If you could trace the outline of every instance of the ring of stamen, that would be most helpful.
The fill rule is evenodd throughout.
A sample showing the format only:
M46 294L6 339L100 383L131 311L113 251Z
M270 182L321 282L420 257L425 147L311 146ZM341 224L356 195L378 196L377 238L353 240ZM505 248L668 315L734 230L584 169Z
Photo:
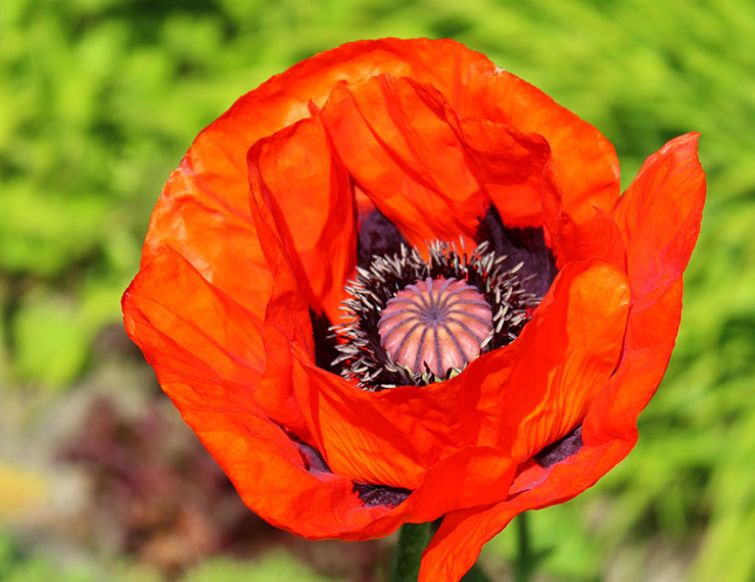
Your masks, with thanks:
M460 372L468 363L481 354L508 344L516 338L540 299L527 291L517 273L523 264L508 266L506 257L497 255L485 241L470 253L459 252L453 244L437 241L429 245L429 257L426 261L417 249L402 245L399 254L374 257L368 269L357 268L357 275L345 288L349 296L341 305L344 315L344 323L330 328L338 341L336 348L340 355L331 362L331 368L348 379L356 380L361 388L374 391L404 385L423 385L447 379ZM468 305L448 305L437 300L436 295L444 284L444 293L454 284L465 289L465 301L487 305L490 316L478 313ZM402 303L415 319L413 323L396 330L391 329L391 316ZM409 336L401 352L385 338L399 332ZM434 348L435 337L432 325L438 325L438 341L444 339L441 357ZM442 316L461 323L447 333L441 322ZM457 349L455 341L465 338L475 337L474 344ZM429 285L433 286L432 296L428 289Z

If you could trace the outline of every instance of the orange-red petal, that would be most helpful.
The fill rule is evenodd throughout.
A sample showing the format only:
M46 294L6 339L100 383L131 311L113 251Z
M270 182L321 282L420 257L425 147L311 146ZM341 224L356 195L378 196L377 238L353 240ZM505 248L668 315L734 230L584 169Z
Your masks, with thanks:
M207 281L192 265L170 247L166 247L144 266L123 297L124 320L128 334L139 347L155 370L162 386L179 407L188 402L211 407L228 400L237 402L241 415L248 405L259 409L278 422L298 426L303 422L297 408L290 405L291 394L284 389L271 388L267 390L260 386L259 381L266 367L260 324L254 315ZM206 387L217 382L218 388L202 391L195 388L195 382L203 382ZM233 394L221 387L221 381L234 388Z
M511 73L501 71L489 82L479 81L479 91L472 91L479 105L478 116L484 118L505 123L523 132L541 134L550 145L553 161L553 176L562 193L564 211L578 221L590 218L595 208L608 212L613 208L619 196L619 166L614 147L597 129L555 102L543 92Z
M420 247L433 239L456 240L463 235L471 242L487 202L466 162L465 152L458 133L458 121L444 97L434 88L409 79L380 75L354 85L339 84L335 87L322 111L323 120L339 156L355 181L379 210L395 224L411 244Z
M464 143L471 168L478 182L497 209L506 227L544 227L549 238L556 230L560 212L560 194L553 180L551 168L551 151L546 141L537 134L527 135L503 123L477 118L464 118L461 123Z
M660 382L672 351L681 315L682 275L699 231L705 192L704 174L697 160L696 135L685 135L672 141L648 159L614 213L627 248L627 261L632 292L632 302L621 360L616 372L591 402L582 425L582 447L577 453L550 467L527 464L514 481L510 499L481 510L460 511L447 516L424 554L420 580L457 579L471 567L484 544L506 526L513 517L522 511L544 507L570 499L594 483L629 453L637 439L636 420Z
M303 120L256 143L249 151L249 178L253 195L261 198L263 188L266 204L274 206L278 229L291 239L295 259L303 276L299 278L298 285L308 296L313 310L326 312L333 322L340 318L338 307L344 296L344 285L356 263L356 220L354 196L348 175L332 153L328 138L318 116Z
M516 462L523 462L544 447L562 437L580 423L593 397L611 375L619 359L626 324L630 292L625 276L613 266L598 262L572 262L560 272L532 320L526 325L519 338L506 349L496 351L472 363L460 378L466 393L482 392L487 414L495 421L486 428L496 440L497 445L509 451Z
M581 222L576 222L568 215L562 215L556 239L554 252L559 267L571 261L587 260L591 259L605 261L626 272L626 252L624 239L619 228L610 214L597 209L591 217Z
M207 153L195 158L197 151L194 147L182 161L180 167L172 173L153 212L142 255L142 269L167 247L178 253L209 281L260 319L264 310L264 298L268 296L272 283L272 277L266 265L248 210L248 183L238 184L241 175L229 179L225 187L223 174L226 170ZM233 196L243 185L243 208L239 208ZM243 265L245 276L239 277L239 265Z
M697 156L697 145L700 134L691 133L673 139L647 159L615 209L613 216L625 240L627 251L627 266L634 297L649 296L666 287L680 277L687 264L699 233L705 194L705 177Z
M437 580L459 580L474 564L483 546L498 533L519 513L564 501L575 495L566 492L577 490L582 491L593 484L599 477L626 455L627 449L618 443L610 443L600 447L583 447L579 454L564 462L556 465L549 471L547 482L499 504L454 512L447 514L423 555L419 580L423 582L431 582Z

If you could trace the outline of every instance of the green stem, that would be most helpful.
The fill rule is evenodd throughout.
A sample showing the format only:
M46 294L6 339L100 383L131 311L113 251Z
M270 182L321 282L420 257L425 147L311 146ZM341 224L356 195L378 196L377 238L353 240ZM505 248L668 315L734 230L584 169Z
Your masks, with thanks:
M522 513L516 518L517 544L517 557L515 563L515 582L532 582L535 566L535 562L531 546L529 534L528 519L527 513Z
M429 522L422 524L404 524L400 530L398 543L395 551L395 555L392 582L416 582L418 579L421 555L430 539L431 534Z

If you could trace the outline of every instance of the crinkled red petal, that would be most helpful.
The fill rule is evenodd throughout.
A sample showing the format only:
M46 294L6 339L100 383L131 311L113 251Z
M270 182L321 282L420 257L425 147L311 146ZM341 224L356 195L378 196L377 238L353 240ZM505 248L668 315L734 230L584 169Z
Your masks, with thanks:
M506 227L544 227L548 238L552 237L557 230L561 207L560 192L553 181L550 147L542 137L536 134L527 135L505 124L477 118L464 118L461 123L464 143L469 163L480 185L497 209Z
M627 267L634 295L638 298L659 292L680 277L687 264L699 233L705 190L705 177L697 156L697 145L700 134L692 133L675 138L646 160L638 174L613 212L613 216L625 240L627 251Z
M248 210L238 208L234 196L238 195L240 175L226 181L226 170L231 171L217 156L195 145L182 161L180 167L172 173L153 212L142 255L142 269L167 247L177 252L209 281L261 320L264 310L265 299L269 294L272 283L272 276L268 269ZM248 207L248 185L244 174L244 206ZM240 276L239 265L243 265L243 276Z
M519 473L512 486L510 499L479 511L469 510L447 515L423 557L421 580L458 579L471 567L484 544L506 526L514 516L525 510L545 507L572 498L594 483L629 453L637 439L636 420L659 384L671 355L681 315L682 275L695 243L701 220L705 191L704 173L697 160L696 135L686 135L671 141L647 161L613 213L627 248L626 258L632 294L632 301L621 360L616 372L590 403L582 425L582 447L576 454L550 467L527 464ZM655 216L666 218L657 223Z
M329 141L318 116L299 122L256 143L249 151L249 179L253 193L263 190L268 204L274 206L278 229L284 231L293 245L292 260L296 260L302 275L298 280L299 287L307 294L309 304L318 312L325 311L332 322L340 319L341 313L338 308L344 297L344 286L356 263L356 218L354 196L348 175L332 153Z
M442 95L435 88L410 80L381 75L354 85L338 84L321 112L323 120L339 156L355 181L380 211L394 223L411 244L421 248L430 240L457 240L463 236L472 242L479 220L488 202L467 165L464 148L458 133L458 121Z
M619 166L614 147L598 130L555 102L541 91L511 73L500 71L489 84L481 80L479 92L473 91L479 105L476 116L505 123L523 132L541 134L550 146L553 160L553 176L562 193L564 211L578 221L585 220L593 214L595 208L610 212L618 200L620 188L619 177Z
M211 407L223 402L235 402L241 416L249 405L259 409L279 423L303 428L303 420L296 407L291 405L292 394L284 389L262 389L258 383L267 365L260 324L254 315L210 283L187 260L167 246L146 264L123 296L124 321L128 334L140 348L157 373L163 387L180 408L183 402L193 402L198 406L203 403ZM195 387L194 380L204 382L205 386L217 380L233 385L233 394L221 387L205 392ZM166 388L164 381L170 381L171 389Z
M626 273L626 253L625 242L619 229L611 215L601 210L596 210L591 217L581 222L575 222L570 216L565 214L560 217L560 223L557 236L554 240L554 252L559 268L570 261L591 260L599 260L609 263Z

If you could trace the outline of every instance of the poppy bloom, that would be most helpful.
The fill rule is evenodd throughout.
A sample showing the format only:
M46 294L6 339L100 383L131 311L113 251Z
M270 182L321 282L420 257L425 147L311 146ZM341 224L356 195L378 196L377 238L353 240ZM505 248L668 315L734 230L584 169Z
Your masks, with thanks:
M630 451L637 439L636 420L662 378L673 347L681 312L682 276L699 231L705 186L694 133L675 138L650 157L622 197L614 147L595 129L532 86L453 41L387 39L354 43L313 56L245 95L198 136L167 183L153 212L139 273L123 297L126 329L157 373L160 384L234 484L246 504L271 524L311 539L360 540L388 535L401 525L443 519L422 559L422 580L458 579L474 562L482 546L520 512L566 501L592 485Z

